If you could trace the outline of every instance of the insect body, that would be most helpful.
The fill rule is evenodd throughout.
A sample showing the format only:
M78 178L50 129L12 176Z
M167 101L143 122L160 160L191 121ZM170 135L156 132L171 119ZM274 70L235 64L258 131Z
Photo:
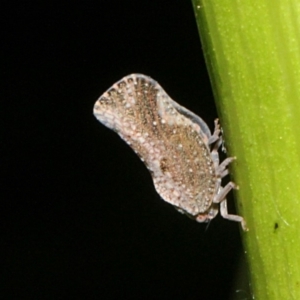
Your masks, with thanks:
M230 157L219 164L218 149L222 143L218 121L215 121L215 128L212 135L206 124L201 118L172 100L157 82L147 76L139 74L133 74L123 78L106 91L96 102L94 106L94 115L104 125L118 133L121 138L126 141L139 156L151 173L156 190L163 199L171 204L179 211L186 214L199 222L208 222L216 216L220 207L220 212L223 217L230 220L241 222L243 229L246 230L245 220L240 216L228 214L227 209L226 196L230 190L237 187L233 182L229 182L225 187L221 187L221 179L228 174L227 166L235 159Z

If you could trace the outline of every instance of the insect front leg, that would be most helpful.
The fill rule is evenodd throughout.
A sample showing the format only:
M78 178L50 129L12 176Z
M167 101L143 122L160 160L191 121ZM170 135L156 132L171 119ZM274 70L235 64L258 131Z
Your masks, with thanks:
M220 213L223 218L233 221L240 222L242 227L244 231L248 231L244 218L238 215L228 214L227 203L226 195L233 189L238 189L238 187L235 183L231 182L229 182L225 187L221 188L220 188L219 192L215 197L213 201L215 203L220 203Z
M225 198L220 204L220 212L221 216L225 219L227 219L231 221L240 222L243 230L246 231L250 230L248 229L245 221L244 218L238 215L228 214L227 201Z

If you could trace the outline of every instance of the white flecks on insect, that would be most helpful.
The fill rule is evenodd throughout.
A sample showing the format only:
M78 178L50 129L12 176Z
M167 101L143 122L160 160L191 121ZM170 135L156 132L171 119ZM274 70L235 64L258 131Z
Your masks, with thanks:
M171 204L180 212L184 213L199 222L208 222L216 216L219 210L222 216L227 219L240 222L244 230L248 229L244 220L241 216L228 214L226 195L237 186L231 181L222 188L221 183L222 178L228 174L228 166L235 158L228 158L219 164L218 148L222 145L222 137L218 120L215 121L215 128L213 134L202 119L170 98L158 83L149 77L141 74L133 74L123 78L106 91L96 102L94 106L94 115L104 125L118 133L121 138L126 141L139 156L151 173L156 190L163 199Z

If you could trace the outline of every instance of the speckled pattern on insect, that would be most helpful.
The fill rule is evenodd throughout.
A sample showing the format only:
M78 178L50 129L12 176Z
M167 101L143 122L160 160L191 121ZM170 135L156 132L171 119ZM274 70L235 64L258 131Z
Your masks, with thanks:
M235 158L229 157L220 164L218 150L222 143L218 121L215 121L215 128L212 135L206 124L201 118L172 100L157 82L147 76L139 74L133 74L123 78L106 91L96 102L94 106L94 115L104 125L118 133L121 138L126 141L139 156L151 173L156 190L163 199L171 204L179 211L200 222L208 222L216 216L220 207L220 212L223 217L230 220L241 222L243 229L246 230L245 220L240 216L228 214L226 196L230 190L237 187L233 182L229 182L225 187L221 186L221 179L229 173L227 167Z

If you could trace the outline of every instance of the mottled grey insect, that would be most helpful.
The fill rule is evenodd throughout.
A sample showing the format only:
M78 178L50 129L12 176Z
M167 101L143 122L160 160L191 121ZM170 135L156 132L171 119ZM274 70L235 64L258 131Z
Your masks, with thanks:
M200 222L208 222L216 216L220 207L220 212L223 217L230 220L241 222L243 229L246 230L246 223L241 216L228 214L226 196L230 190L237 187L233 182L229 182L225 187L221 187L221 179L229 173L227 167L235 158L231 157L227 158L220 164L218 150L222 143L218 120L215 121L215 128L212 135L206 124L201 118L172 100L157 82L147 76L139 74L133 74L123 78L106 91L96 102L94 106L94 115L101 123L119 134L121 138L129 144L145 164L151 173L156 190L163 199L171 204L179 211Z

